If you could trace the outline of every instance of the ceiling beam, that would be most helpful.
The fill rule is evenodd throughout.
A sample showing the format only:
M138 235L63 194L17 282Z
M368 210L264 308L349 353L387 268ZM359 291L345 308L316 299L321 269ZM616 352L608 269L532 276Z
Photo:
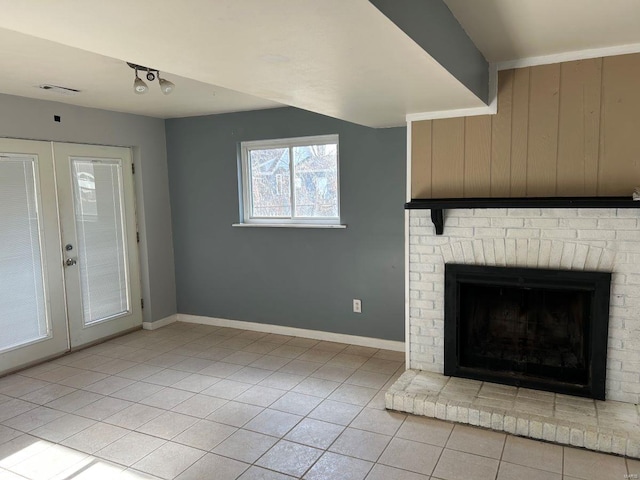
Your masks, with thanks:
M373 5L442 66L486 104L489 104L489 65L482 54L468 36L444 2L440 0L369 0Z

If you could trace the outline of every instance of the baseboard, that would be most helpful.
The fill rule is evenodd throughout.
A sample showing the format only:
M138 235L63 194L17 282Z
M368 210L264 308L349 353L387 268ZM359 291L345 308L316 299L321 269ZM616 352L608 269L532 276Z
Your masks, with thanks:
M143 322L142 328L146 330L154 330L165 326L178 321L178 314L175 314L153 322Z
M405 351L405 343L400 341L393 341L381 339L344 334L320 331L283 326L242 321L202 316L183 314L178 314L177 322L193 323L207 325L233 328L307 338L318 340L329 341L402 352Z

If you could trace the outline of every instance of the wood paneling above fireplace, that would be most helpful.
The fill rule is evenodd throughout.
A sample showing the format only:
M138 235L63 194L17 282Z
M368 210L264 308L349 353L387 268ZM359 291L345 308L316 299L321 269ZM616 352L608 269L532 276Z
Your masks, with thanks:
M412 122L412 198L508 197L543 196L629 196L640 179L640 54L624 55L501 71L499 75L498 111L496 115Z

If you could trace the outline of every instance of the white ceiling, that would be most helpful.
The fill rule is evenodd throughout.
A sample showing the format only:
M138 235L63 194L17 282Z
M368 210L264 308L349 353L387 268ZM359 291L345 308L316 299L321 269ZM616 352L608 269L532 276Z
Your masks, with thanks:
M20 32L113 58L149 66L201 82L219 86L282 104L290 105L361 124L378 127L404 124L406 113L478 107L484 104L367 0L185 0L181 1L81 0L0 0L0 27ZM130 96L129 88L121 94Z
M133 91L134 72L122 61L0 28L0 93L57 101L82 106L167 118L278 107L281 104L182 77L162 73L163 77L176 84L176 91L166 96L161 93L157 82L147 82L150 88L145 95L136 95ZM40 84L50 84L82 90L80 94L68 96L37 88Z
M290 105L361 124L376 127L403 125L407 114L480 107L484 104L366 0L136 0L0 0L0 92L164 118L256 109ZM640 42L640 0L444 0L488 61L501 61ZM126 66L124 60L160 69L177 86L174 93L163 97L155 84L146 96L132 93L133 71ZM72 97L56 96L33 87L44 82L80 89L82 93Z
M488 61L497 62L586 50L633 44L640 44L640 0L444 0L447 5L472 40Z

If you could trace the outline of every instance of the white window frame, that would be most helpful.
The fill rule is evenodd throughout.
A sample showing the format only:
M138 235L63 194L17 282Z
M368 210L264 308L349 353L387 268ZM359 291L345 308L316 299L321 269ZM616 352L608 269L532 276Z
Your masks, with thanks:
M339 138L337 134L329 135L313 136L241 142L240 147L239 169L240 209L240 223L233 226L304 227L345 228L340 223L340 185L339 150ZM334 217L295 217L295 167L293 161L293 148L302 146L319 145L326 145L329 144L336 144L337 191L337 203L338 215ZM253 150L269 149L284 148L289 148L290 173L291 217L252 217L251 170L250 172L249 152Z

